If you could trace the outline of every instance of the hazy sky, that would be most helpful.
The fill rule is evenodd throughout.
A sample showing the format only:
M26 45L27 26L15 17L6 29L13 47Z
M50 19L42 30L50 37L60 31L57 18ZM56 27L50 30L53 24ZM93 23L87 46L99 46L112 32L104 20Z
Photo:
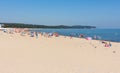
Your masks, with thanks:
M120 0L0 0L0 22L7 22L24 23L40 24L51 25L63 25L93 25L99 27L107 27L112 28L110 27L116 28L120 28Z

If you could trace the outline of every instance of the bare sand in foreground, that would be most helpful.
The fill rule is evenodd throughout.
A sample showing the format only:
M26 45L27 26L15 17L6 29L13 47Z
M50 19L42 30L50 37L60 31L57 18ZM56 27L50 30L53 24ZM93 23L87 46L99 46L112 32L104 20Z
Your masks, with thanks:
M0 33L0 73L120 73L120 43L113 43L112 41L112 47L104 47L104 45L98 41L93 40L89 41L85 40L86 39L74 38L70 39L69 37L65 38L62 36L58 37L46 38L41 36L37 39L34 37L24 36L24 37L19 34L8 34L1 32Z

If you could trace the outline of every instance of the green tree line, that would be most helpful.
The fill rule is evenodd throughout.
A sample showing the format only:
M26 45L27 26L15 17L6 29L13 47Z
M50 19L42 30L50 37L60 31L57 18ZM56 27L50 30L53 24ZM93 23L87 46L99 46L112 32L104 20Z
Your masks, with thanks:
M61 29L70 29L68 28L77 29L86 29L97 28L94 26L83 26L79 25L71 26L61 25L55 26L41 25L30 24L16 23L0 23L0 24L4 24L4 26L2 27L7 28L48 28Z

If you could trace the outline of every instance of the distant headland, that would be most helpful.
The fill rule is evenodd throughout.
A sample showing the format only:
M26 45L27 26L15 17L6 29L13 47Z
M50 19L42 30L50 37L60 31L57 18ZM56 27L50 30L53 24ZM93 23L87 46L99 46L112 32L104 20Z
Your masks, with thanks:
M42 25L30 24L18 23L0 23L1 24L2 24L2 27L5 28L37 28L50 29L92 29L97 27L95 26L90 26L76 25L71 26L65 25L57 25L53 26L49 25Z

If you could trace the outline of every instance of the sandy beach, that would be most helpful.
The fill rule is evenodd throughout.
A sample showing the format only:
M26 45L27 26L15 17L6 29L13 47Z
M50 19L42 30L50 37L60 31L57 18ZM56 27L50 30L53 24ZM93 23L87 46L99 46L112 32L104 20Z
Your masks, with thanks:
M1 32L0 30L0 73L120 73L120 43L111 42L112 46L110 47L104 47L104 43L103 45L100 41L94 40L88 40L80 38L74 38L70 39L70 37L66 37L66 38L63 36L47 38L39 35L38 39L35 38L37 37L31 37L28 35L22 36L21 37L19 33L10 34Z

